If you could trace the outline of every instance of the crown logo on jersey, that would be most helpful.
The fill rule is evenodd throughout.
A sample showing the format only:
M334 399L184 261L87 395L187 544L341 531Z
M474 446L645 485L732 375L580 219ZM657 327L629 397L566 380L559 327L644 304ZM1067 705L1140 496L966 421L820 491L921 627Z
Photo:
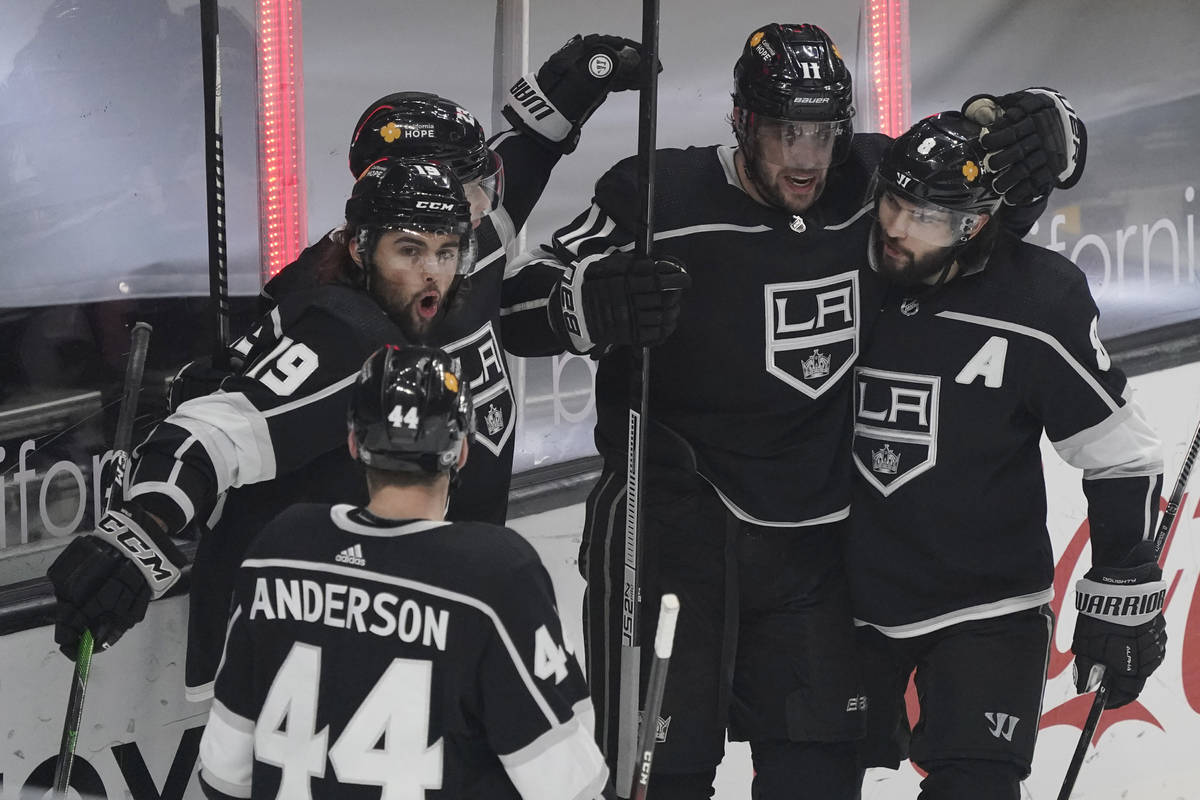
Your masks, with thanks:
M504 416L502 411L493 403L489 405L484 421L488 431L489 435L494 435L503 429L504 425Z
M361 544L356 544L338 553L335 557L336 562L360 566L365 566L366 562L363 556Z
M830 373L831 360L830 356L818 350L814 350L812 354L801 363L802 372L804 380L810 380L825 377Z
M795 214L789 226L791 230L797 233L802 233L806 231L806 224L801 216Z
M884 474L897 474L899 466L900 456L891 449L889 444L885 443L881 449L871 451L872 455L872 470Z

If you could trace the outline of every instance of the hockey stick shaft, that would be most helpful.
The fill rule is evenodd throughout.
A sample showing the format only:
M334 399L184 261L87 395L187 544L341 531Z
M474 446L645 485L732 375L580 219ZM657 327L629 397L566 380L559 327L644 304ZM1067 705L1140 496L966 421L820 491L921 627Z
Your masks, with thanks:
M640 730L638 746L638 770L632 793L633 800L646 800L654 750L657 741L658 721L662 703L680 606L677 596L673 594L664 594L661 599L654 648L654 656L648 681L645 711Z
M218 0L200 0L200 9L205 125L209 267L209 291L216 319L213 364L219 369L229 368L228 348L230 341L230 305L228 279L224 165L221 101L222 92L219 47Z
M114 457L117 461L115 487L123 485L125 471L132 442L132 434L151 328L147 323L137 322L132 329L130 353L128 357L114 441ZM53 793L54 798L65 798L75 753L93 650L93 638L90 631L86 630L80 637L54 778Z
M1068 767L1057 800L1069 800L1089 745L1094 735L1107 701L1109 687L1102 676L1078 742ZM1198 424L1157 530L1154 543L1156 559L1161 555L1179 510L1183 495L1187 485L1191 470L1200 451L1200 424Z
M628 416L627 480L622 607L622 640L618 689L618 727L616 789L619 797L630 797L634 775L635 750L638 736L638 714L641 660L638 617L641 594L640 579L643 544L641 533L641 479L645 462L644 441L648 411L649 355L648 348L631 348L630 405ZM657 115L657 72L659 44L659 0L643 0L642 39L642 80L639 96L638 161L638 227L635 243L635 255L647 257L652 251Z

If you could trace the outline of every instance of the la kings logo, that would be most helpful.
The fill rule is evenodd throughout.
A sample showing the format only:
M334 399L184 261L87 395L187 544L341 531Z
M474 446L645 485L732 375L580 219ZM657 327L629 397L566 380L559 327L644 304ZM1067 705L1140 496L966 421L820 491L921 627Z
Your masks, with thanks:
M833 386L848 371L858 352L859 286L857 270L810 281L769 284L765 285L766 368L769 373L811 398L816 398Z
M854 463L860 474L886 497L909 481L936 465L937 456L938 415L940 398L940 377L909 374L859 367L855 371L855 430L853 448Z
M490 320L475 332L457 341L443 346L447 352L461 359L463 375L470 377L476 423L475 442L480 443L498 457L513 433L515 403L502 352Z

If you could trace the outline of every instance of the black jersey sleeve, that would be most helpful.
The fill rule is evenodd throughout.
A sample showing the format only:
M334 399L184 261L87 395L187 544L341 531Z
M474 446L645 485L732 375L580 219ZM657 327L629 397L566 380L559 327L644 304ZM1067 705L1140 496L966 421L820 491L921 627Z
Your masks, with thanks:
M272 311L250 335L244 370L223 380L219 391L183 403L153 431L135 451L131 485L125 497L166 521L169 533L179 533L192 519L205 520L221 494L231 488L281 477L346 442L345 414L352 385L365 357L383 342L402 342L402 334L366 294L341 287L322 287L312 293L300 293Z
M494 596L495 632L485 647L480 672L484 724L489 742L512 781L524 798L599 798L609 773L593 737L594 717L587 687L572 643L564 639L549 575L531 549L524 565L506 575Z
M246 622L245 611L250 596L247 591L247 578L244 572L239 574L239 583L214 692L215 696L201 741L199 755L201 788L208 799L250 798L254 760L254 728L259 710L254 698L253 687L255 679L252 642Z
M517 231L523 226L547 185L550 175L561 155L539 144L529 136L516 130L509 130L496 135L489 144L500 155L504 168L504 187L503 206Z
M636 195L635 160L626 158L598 179L591 205L568 224L557 230L551 240L511 263L505 273L502 294L502 330L506 350L515 355L528 357L554 355L568 350L583 352L568 330L555 322L558 295L564 285L569 286L580 269L614 251L632 249L634 236L636 205L632 200Z
M1159 439L1134 400L1124 375L1113 363L1098 335L1098 310L1082 273L1065 259L1027 245L1024 252L1035 252L1047 262L1044 266L1062 276L1062 289L1046 306L1044 330L1038 331L1042 354L1032 375L1032 404L1058 454L1067 462L1083 470L1083 487L1087 498L1094 564L1117 565L1137 543L1154 537L1163 467Z

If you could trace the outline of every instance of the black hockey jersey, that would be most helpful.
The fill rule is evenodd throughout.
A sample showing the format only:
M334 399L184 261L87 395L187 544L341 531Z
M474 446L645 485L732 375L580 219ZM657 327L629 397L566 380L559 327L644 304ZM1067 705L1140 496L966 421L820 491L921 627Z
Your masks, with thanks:
M541 146L525 135L511 130L496 137L490 145L502 158L505 174L503 206L484 219L476 230L479 258L460 290L461 302L436 326L427 344L443 348L461 360L464 374L470 377L476 412L476 434L470 460L461 474L460 484L453 496L447 518L458 520L480 520L500 524L505 522L515 443L516 395L501 336L500 316L503 275L518 232L544 189L553 168L561 156ZM320 251L330 246L344 246L330 241L336 230L311 246L269 281L263 289L264 310L293 293L316 285L315 268Z
M346 413L355 379L365 358L383 344L404 342L403 335L371 297L361 291L339 286L321 286L288 296L237 346L246 357L242 372L225 378L219 391L183 403L138 446L128 497L167 522L169 531L178 533L194 520L212 528L201 537L193 565L186 679L189 699L202 700L209 694L225 633L234 573L251 539L284 508L300 500L316 502L365 501L365 485L360 467L350 458L346 443Z
M847 560L858 620L895 637L915 636L962 621L996 616L1041 605L1051 600L1054 564L1046 523L1047 504L1039 444L1043 431L1066 462L1081 468L1088 500L1094 564L1117 564L1137 542L1154 536L1162 468L1157 439L1130 396L1125 377L1112 364L1097 334L1098 312L1082 273L1065 257L1002 234L985 270L953 279L936 291L907 295L898 288L890 297L855 371L854 463L857 470Z
M757 524L783 526L817 524L845 518L849 504L850 371L878 302L878 278L864 267L870 217L863 205L866 184L887 138L861 135L850 161L832 171L824 194L810 212L799 216L759 204L743 191L735 173L733 148L716 147L658 150L654 246L656 255L674 256L685 264L692 279L675 333L651 352L649 392L652 424L646 452L650 462L677 458L681 448L737 516ZM563 276L618 249L631 250L635 223L636 160L627 158L599 179L593 204L528 263L510 271L508 296L526 298L525 311L505 316L505 336L513 352L536 354L552 340L545 332L546 302L538 309L528 299L549 296ZM620 348L600 357L597 375L597 446L613 464L624 464L630 353Z
M382 520L356 507L306 504L289 509L263 531L239 571L235 603L213 705L200 748L202 786L209 798L413 798L468 800L600 797L609 773L592 738L593 714L581 669L561 630L550 579L532 547L512 530L480 523Z
M881 134L856 134L848 161L829 170L824 192L810 210L799 216L755 202L742 188L735 169L734 148L720 146L656 151L654 254L679 258L691 276L676 331L650 354L648 463L688 464L713 485L732 514L754 524L783 527L814 525L846 518L850 503L851 369L877 313L884 284L866 265L867 240L872 220L866 196L869 181L889 139ZM505 281L504 335L509 352L529 357L579 348L554 336L547 315L551 296L581 268L617 250L631 252L636 229L637 159L620 161L597 182L592 206L556 233L552 241L511 267ZM613 469L624 471L631 358L626 347L599 356L596 380L597 447ZM1005 225L1024 234L1046 206L1044 201L1012 211Z

